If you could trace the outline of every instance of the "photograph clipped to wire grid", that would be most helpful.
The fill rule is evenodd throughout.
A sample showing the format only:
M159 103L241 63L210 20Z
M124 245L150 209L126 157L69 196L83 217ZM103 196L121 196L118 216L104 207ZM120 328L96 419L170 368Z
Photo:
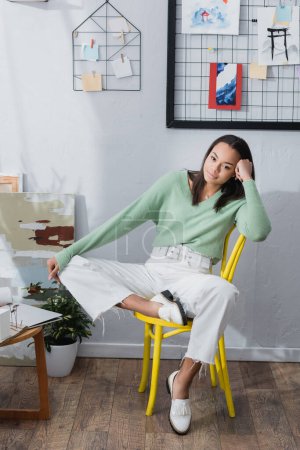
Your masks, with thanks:
M116 78L123 78L128 77L133 75L130 61L128 57L121 54L121 58L111 61L111 64Z

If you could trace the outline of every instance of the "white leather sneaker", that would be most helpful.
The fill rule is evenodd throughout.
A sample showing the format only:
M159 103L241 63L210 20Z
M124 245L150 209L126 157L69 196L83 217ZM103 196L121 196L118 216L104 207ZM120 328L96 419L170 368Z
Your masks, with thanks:
M192 417L190 405L190 399L172 399L172 393L173 383L176 376L179 371L175 371L167 378L166 383L167 389L171 397L171 405L169 415L169 419L171 426L176 433L182 435L186 434L189 430L191 425L191 419Z
M169 322L173 322L182 325L187 325L187 318L182 305L179 299L173 297L171 293L166 297L163 293L159 293L149 300L162 304L162 307L158 310L158 314L160 318L164 320ZM167 290L163 292L168 292Z

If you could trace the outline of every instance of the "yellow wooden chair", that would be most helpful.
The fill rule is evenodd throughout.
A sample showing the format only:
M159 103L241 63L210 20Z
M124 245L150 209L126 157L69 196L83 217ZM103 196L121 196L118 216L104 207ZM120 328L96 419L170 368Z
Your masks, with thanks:
M146 416L151 416L154 408L156 399L159 373L161 348L162 340L184 332L190 331L192 326L192 320L188 320L188 325L179 325L175 323L171 323L158 318L149 317L135 311L134 316L145 323L144 338L144 349L142 374L138 392L144 392L148 383L151 342L151 338L154 342L152 372L149 397L146 412ZM230 417L235 417L235 411L231 391L227 366L224 336L222 334L218 344L218 350L215 356L215 365L210 364L210 372L212 388L217 385L216 371L217 373L220 387L225 393L226 400L228 411ZM234 228L233 226L226 237L224 245L223 256L221 265L220 276L230 282L232 281L237 264L246 240L245 236L240 234L230 255L227 261L227 255L229 239ZM164 327L174 329L163 333Z

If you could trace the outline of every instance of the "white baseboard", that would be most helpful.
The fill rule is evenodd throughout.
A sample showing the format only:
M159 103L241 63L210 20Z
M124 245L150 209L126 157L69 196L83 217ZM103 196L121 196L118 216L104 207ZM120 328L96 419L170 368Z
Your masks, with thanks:
M35 359L26 358L26 357L22 359L14 357L8 357L8 358L0 356L0 366L35 366L36 364Z
M227 348L226 351L227 356L227 360L244 361L255 361L278 362L300 362L300 348L260 348L262 347L255 348L248 348Z
M238 361L256 361L279 362L300 362L300 348L226 348L227 360ZM143 344L101 343L84 342L79 347L78 356L85 357L125 358L141 358L143 353ZM163 359L181 359L184 355L187 348L179 345L163 345L161 357Z
M78 352L77 356L86 357L93 357L116 358L142 358L143 354L143 344L132 344L110 343L86 343L86 342L79 345ZM178 345L163 345L161 353L161 359L177 359L182 358L185 352L185 348Z
M230 348L226 348L227 360L236 361L254 361L277 362L300 362L300 348ZM85 357L120 358L142 358L143 350L143 344L100 343L86 342L79 345L78 356ZM186 351L186 347L177 345L163 345L161 355L161 359L182 359ZM22 360L14 358L8 358L0 357L0 366L4 365L15 366L30 366L35 365L35 361L28 358Z

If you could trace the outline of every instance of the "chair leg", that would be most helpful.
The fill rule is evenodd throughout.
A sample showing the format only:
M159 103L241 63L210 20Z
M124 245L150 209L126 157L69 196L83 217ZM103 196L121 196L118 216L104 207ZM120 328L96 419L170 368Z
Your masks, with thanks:
M224 340L224 336L222 336L219 342L219 347L221 364L223 376L225 394L228 411L230 417L235 417L235 411L230 384L227 366L226 355L225 345Z
M216 387L217 385L216 374L215 365L211 364L209 365L210 369L211 383L212 387Z
M43 335L43 329L38 334L34 336L36 357L36 363L38 379L39 389L40 404L39 419L48 419L50 416L49 402L48 389L48 379L46 363L45 352L44 340Z
M219 356L216 353L215 358L215 363L217 375L218 375L219 385L222 390L225 390L224 381L223 377L222 368L220 362Z
M150 331L150 325L149 323L145 323L144 334L144 348L143 357L142 374L140 384L138 390L140 393L144 392L148 383L149 367L150 360L151 338L149 333Z
M150 390L148 403L146 411L146 416L151 416L155 405L156 398L158 385L158 380L160 364L161 345L163 328L159 325L156 325L155 328L154 347L152 367L152 372Z

